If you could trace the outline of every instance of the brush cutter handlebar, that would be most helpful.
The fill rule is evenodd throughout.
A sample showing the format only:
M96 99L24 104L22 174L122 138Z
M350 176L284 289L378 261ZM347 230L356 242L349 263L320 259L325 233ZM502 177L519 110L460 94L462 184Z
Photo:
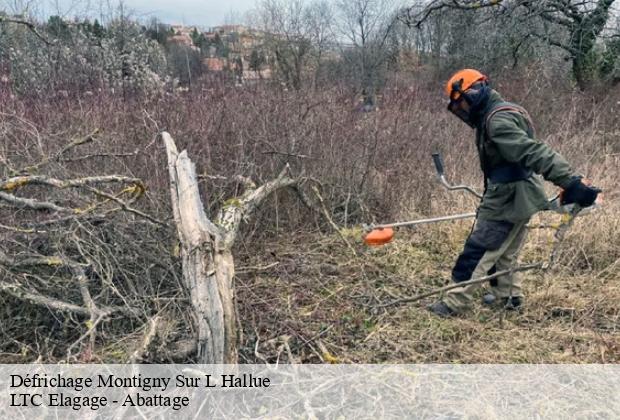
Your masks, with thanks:
M432 155L438 178L441 184L449 190L451 191L458 190L464 190L474 195L479 198L482 198L482 195L475 191L472 187L465 185L450 185L445 178L444 171L444 167L442 155L439 153L432 153ZM582 215L589 213L599 207L598 201L592 206L585 208L581 208L575 212L574 210L575 204L561 204L561 194L556 194L556 195L548 199L549 205L549 210L562 214L572 213Z
M450 191L460 190L464 190L468 192L481 199L482 195L469 186L465 185L453 185L449 184L445 178L444 171L443 161L442 157L440 153L433 153L432 155L435 166L440 183Z

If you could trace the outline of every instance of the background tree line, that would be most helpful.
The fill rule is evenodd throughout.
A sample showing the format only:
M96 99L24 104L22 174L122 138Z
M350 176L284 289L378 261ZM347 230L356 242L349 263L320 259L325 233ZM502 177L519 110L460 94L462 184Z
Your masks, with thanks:
M392 0L259 0L254 11L247 17L247 25L260 30L260 38L248 57L245 69L239 58L232 59L230 68L239 80L244 69L257 71L268 65L273 71L275 80L292 89L315 88L334 82L344 83L363 96L366 106L372 107L388 76L403 71L428 74L435 78L442 78L454 68L470 66L495 74L532 66L549 69L583 89L601 83L617 84L620 80L620 18L614 0L544 0L535 2L523 0L453 0L411 1L405 4ZM224 38L217 34L209 40L203 32L194 29L191 34L193 47L169 41L176 34L170 26L153 19L143 25L129 18L121 6L105 23L89 19L68 21L52 15L46 22L37 22L28 16L0 12L0 55L4 77L9 77L16 92L36 92L44 90L91 90L104 87L119 88L124 91L151 91L162 88L166 83L188 85L205 73L203 58L210 56L228 58L232 44L238 41L232 32Z

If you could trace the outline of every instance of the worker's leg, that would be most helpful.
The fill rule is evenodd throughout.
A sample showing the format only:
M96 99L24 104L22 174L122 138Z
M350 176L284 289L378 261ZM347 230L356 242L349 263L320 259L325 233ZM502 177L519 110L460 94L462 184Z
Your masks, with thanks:
M523 239L523 231L528 220L516 223L482 220L478 220L472 234L468 237L463 250L457 260L452 272L452 280L457 283L487 275L504 254L511 253L516 258L520 243ZM469 307L473 299L473 293L483 285L479 283L453 289L446 293L443 301L453 312L461 312Z
M524 223L515 237L506 250L497 261L495 267L496 271L504 271L516 266L518 256L527 236L527 228ZM518 272L511 275L504 275L497 278L496 286L491 288L493 293L497 298L519 297L523 297L521 277Z

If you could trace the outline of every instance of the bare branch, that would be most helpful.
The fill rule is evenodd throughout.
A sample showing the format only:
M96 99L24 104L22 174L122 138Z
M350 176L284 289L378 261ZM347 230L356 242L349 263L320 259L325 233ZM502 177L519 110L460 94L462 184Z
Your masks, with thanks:
M447 286L411 297L400 298L386 303L374 306L378 308L391 306L406 303L411 303L452 289L485 282L499 277L504 275L535 269L542 268L544 264L542 263L533 263L497 272L493 274L470 280L458 283L454 283Z
M50 202L41 201L37 200L19 197L0 191L0 200L3 200L17 207L22 208L28 208L34 210L45 210L63 213L70 212L73 210L58 206Z
M70 303L62 301L42 295L36 292L30 291L16 284L12 284L5 282L0 282L0 290L17 298L27 301L32 304L45 307L63 312L69 312L86 316L90 315L90 312L87 308Z
M148 349L151 343L156 336L160 324L161 318L160 316L156 316L148 320L148 327L145 332L141 345L136 349L129 359L129 363L136 363L140 362L148 351Z
M46 44L46 45L51 46L56 45L50 41L39 32L36 27L33 23L22 19L8 17L6 16L0 15L0 23L6 22L7 23L12 23L25 26L38 38Z
M492 7L503 5L504 1L502 0L483 0L479 1L465 0L432 0L420 13L414 13L414 7L407 8L399 15L399 19L408 26L418 28L433 14L445 8L461 10L475 10L483 8Z
M241 221L250 217L266 198L279 189L296 186L301 181L298 179L294 179L287 176L290 169L288 163L274 180L270 181L258 188L248 188L240 198L229 200L227 204L222 207L216 219L216 224L225 230L224 243L226 247L232 247L236 238Z
M47 157L40 162L36 164L22 169L17 173L29 173L35 171L39 169L43 166L51 162L59 159L66 153L75 147L89 143L95 140L95 136L99 133L99 129L95 129L95 130L86 136L75 140L71 142L65 146L53 156Z
M41 175L24 175L10 178L0 182L0 190L9 191L13 191L19 188L29 185L44 185L60 189L83 187L95 184L119 183L126 184L134 184L137 193L141 194L145 189L141 180L137 178L115 175L86 177L66 180L62 180Z

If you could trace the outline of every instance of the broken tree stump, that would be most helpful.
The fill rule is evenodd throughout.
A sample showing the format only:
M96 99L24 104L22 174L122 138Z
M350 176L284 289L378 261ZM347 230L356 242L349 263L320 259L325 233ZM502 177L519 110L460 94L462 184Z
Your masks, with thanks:
M169 133L163 131L162 136L167 151L171 198L174 217L181 245L180 252L182 259L184 285L189 293L197 332L197 346L198 362L206 364L233 364L237 362L237 338L233 280L235 273L232 251L242 220L247 220L267 196L281 188L292 187L296 188L301 180L288 177L289 168L288 164L276 178L258 187L249 179L241 177L237 178L245 187L243 194L222 207L213 222L207 218L200 198L195 167L185 151L178 153L175 143Z

